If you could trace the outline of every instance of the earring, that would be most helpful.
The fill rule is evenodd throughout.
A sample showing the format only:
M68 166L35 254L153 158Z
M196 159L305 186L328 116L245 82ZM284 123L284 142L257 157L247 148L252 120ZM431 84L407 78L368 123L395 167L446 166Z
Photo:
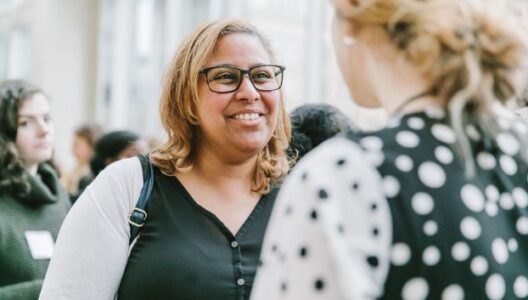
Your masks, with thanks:
M343 44L348 47L349 46L353 46L351 45L355 44L355 40L352 36L348 35L344 35L342 39Z

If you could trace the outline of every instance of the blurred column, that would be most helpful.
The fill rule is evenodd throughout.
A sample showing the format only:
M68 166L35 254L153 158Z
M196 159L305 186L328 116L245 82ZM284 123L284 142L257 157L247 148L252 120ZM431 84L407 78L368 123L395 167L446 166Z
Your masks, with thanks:
M324 97L323 89L325 85L326 77L322 75L325 65L325 59L326 55L325 50L325 38L326 29L325 8L328 4L324 1L316 0L309 0L307 5L308 9L308 14L305 20L305 27L307 31L305 42L306 55L305 58L305 66L306 66L304 75L306 102L317 103L323 101Z
M99 73L99 98L97 110L97 118L104 125L107 130L120 129L127 127L127 116L130 108L127 105L130 94L130 60L131 49L133 45L131 39L133 26L132 25L133 1L127 0L103 0L102 9L101 32L101 48L100 46L101 57L99 64L101 70Z
M94 112L97 58L97 42L99 18L99 0L88 1L82 0L27 0L25 5L31 5L31 15L27 22L31 35L32 53L31 57L33 69L32 78L39 85L49 94L52 100L52 105L56 127L56 151L59 162L68 166L72 164L71 147L72 135L75 128L81 124L94 119Z

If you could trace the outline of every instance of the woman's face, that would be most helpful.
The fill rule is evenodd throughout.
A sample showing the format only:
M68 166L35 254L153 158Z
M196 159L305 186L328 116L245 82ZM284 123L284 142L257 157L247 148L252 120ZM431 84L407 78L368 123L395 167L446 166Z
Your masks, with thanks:
M364 41L360 41L360 30L353 25L350 21L335 15L332 25L332 31L334 48L339 68L353 100L359 105L365 107L378 107L379 105L376 99L373 88L375 87L372 82L376 79L371 78L368 64L369 60L369 50Z
M279 90L271 91L259 91L255 89L246 73L238 89L228 93L219 93L211 91L208 86L205 76L201 75L198 86L199 102L197 106L199 121L200 147L206 147L216 153L231 155L232 159L237 159L238 154L244 154L254 155L260 152L267 144L271 138L276 127L277 123L281 94ZM217 43L215 50L203 68L208 68L221 65L227 65L246 70L254 66L271 63L268 53L257 37L249 34L230 34L220 39Z
M93 154L93 149L92 147L87 140L83 137L78 135L74 135L73 146L73 153L80 165L88 164Z
M51 117L51 113L49 103L47 99L44 95L39 93L32 96L24 101L18 112L18 123L16 141L16 146L21 158L27 166L38 164L51 159L53 151L53 138L54 130Z

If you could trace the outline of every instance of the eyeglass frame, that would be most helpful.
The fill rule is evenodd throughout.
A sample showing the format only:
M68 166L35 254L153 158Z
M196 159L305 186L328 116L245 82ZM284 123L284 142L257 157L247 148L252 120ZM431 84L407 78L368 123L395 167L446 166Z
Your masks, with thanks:
M203 68L199 70L199 75L204 75L205 79L206 79L207 85L210 91L221 94L230 93L237 91L240 87L242 83L244 74L247 74L250 81L254 88L258 91L264 92L273 91L281 89L283 82L284 77L283 75L286 68L282 65L270 64L266 64L256 65L247 69L243 69L232 65L225 64L219 65ZM223 67L227 67L232 68L238 70L241 74L237 87L230 91L225 91L221 92L215 91L210 87L209 80L207 80L207 73L211 70L216 68L220 68ZM269 90L264 90L256 87L254 82L250 75L251 70L261 67L265 67L267 66L278 67L280 70L280 82L277 88Z

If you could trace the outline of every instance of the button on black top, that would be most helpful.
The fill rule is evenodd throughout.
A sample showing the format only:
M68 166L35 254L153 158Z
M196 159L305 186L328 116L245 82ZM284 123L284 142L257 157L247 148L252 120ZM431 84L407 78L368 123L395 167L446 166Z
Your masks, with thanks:
M148 218L137 242L132 251L120 285L118 295L119 299L228 299L241 300L249 298L259 259L264 232L276 197L276 190L267 195L263 196L235 236L228 229L215 215L198 205L175 177L165 176L155 169L155 185L147 206Z

